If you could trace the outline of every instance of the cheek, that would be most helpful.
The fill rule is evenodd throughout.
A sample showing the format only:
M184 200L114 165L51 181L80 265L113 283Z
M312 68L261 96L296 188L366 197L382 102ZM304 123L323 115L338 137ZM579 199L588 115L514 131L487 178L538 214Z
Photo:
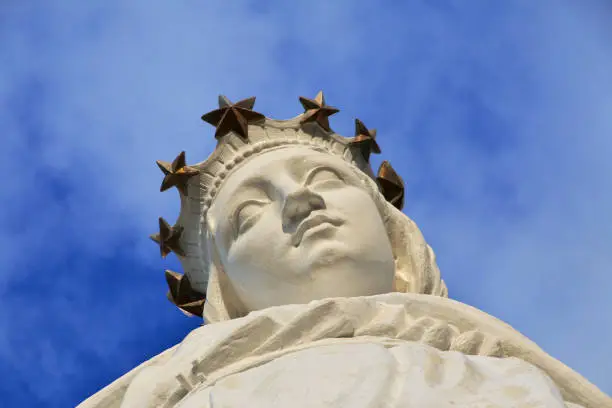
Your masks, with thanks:
M341 212L347 218L347 233L354 239L367 247L377 246L388 243L389 238L383 221L378 209L373 200L368 193L358 188L352 187L330 194L327 198L328 208Z
M359 188L351 186L334 192L330 192L325 198L329 207L342 211L349 219L357 219L375 223L380 222L382 226L382 219L376 206L369 194Z
M280 221L272 217L263 217L231 245L224 263L225 271L229 278L241 293L250 293L263 285L267 290L279 281L278 276L279 271L286 271L295 266L295 262L291 259L290 242L281 229Z
M290 243L288 238L283 231L279 216L271 209L261 215L257 221L234 241L227 254L227 260L229 264L254 269L258 268L262 264L270 263L269 259L281 256L287 250Z

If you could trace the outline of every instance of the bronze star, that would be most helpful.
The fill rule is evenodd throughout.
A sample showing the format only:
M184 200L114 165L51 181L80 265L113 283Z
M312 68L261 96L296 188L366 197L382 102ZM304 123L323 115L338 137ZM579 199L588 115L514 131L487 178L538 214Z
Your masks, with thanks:
M339 109L326 105L323 93L321 90L316 96L314 100L303 97L298 97L305 111L300 123L314 122L318 123L325 131L330 131L329 116L339 112Z
M230 132L233 131L246 141L248 140L248 124L265 119L265 116L252 110L255 102L255 97L244 99L234 104L224 96L220 94L219 99L219 109L214 110L203 115L201 119L217 127L214 138L218 139Z
M380 166L378 171L377 178L382 190L382 193L386 200L400 210L403 208L404 202L404 183L400 176L397 174L388 161L383 161Z
M159 232L150 236L151 239L159 244L161 256L164 258L171 252L175 252L177 255L184 256L186 255L180 245L180 237L183 230L182 226L171 227L161 216L159 219Z
M375 139L376 137L376 129L368 129L359 119L355 119L355 135L353 139L349 144L355 145L359 147L365 160L369 162L370 155L372 152L377 154L381 153L381 149Z
M174 160L171 164L163 161L155 161L165 175L160 188L162 192L174 186L176 186L183 195L187 195L187 182L189 178L199 173L197 169L186 165L185 153L183 150Z
M168 299L180 309L187 314L202 317L205 300L205 295L202 294L192 289L190 282L187 276L179 273L168 270L166 270L165 273L166 280L169 287L167 294Z

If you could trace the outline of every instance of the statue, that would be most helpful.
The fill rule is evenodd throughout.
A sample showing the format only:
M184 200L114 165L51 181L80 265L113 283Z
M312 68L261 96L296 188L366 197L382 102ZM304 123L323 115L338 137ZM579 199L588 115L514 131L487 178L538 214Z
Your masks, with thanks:
M220 96L219 108L202 117L216 127L217 148L206 161L188 167L183 151L173 163L157 162L165 175L161 191L177 186L181 199L181 213L173 227L160 218L160 232L152 237L159 245L163 257L173 251L179 258L186 274L167 271L168 298L187 314L202 316L207 324L192 331L180 344L162 353L129 372L79 405L83 408L216 407L566 407L612 408L612 400L581 376L552 357L508 325L482 311L450 299L431 250L414 222L401 212L404 199L403 181L386 161L375 176L369 164L370 153L380 153L375 132L356 120L356 135L348 139L331 131L328 118L338 110L327 106L320 92L315 99L300 98L306 112L293 119L278 122L253 111L255 97L234 103Z

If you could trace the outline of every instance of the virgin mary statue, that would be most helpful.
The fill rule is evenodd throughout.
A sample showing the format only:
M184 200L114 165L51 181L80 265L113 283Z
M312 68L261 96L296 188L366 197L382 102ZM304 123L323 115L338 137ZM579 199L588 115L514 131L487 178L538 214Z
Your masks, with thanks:
M157 162L165 175L161 191L176 186L181 198L181 211L173 227L160 218L160 232L152 237L159 244L163 257L173 251L180 259L185 274L165 271L170 288L168 296L184 313L201 316L206 324L192 331L183 341L130 371L82 403L81 408L224 407L556 407L612 408L612 400L587 380L545 352L507 324L475 308L449 298L431 250L414 222L401 212L404 197L403 182L386 160L375 175L369 164L370 153L381 153L374 132L357 119L355 137L347 138L332 132L327 118L338 110L326 105L321 92L314 99L300 98L305 112L292 120L272 120L253 110L255 97L233 103L220 96L219 108L201 117L216 127L217 147L207 160L188 167L183 152L171 163Z

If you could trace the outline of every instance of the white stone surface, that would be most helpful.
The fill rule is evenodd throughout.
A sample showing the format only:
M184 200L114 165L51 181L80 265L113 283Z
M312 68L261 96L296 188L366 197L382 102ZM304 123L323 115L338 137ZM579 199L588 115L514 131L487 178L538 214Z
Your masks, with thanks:
M175 348L160 355L122 377L79 406L83 408L231 407L556 407L612 408L612 400L574 371L552 357L508 325L472 307L446 298L447 292L435 262L435 256L413 221L385 201L370 177L347 160L319 149L286 145L248 158L232 150L232 163L240 163L214 185L219 188L209 210L203 214L199 196L183 199L179 223L185 227L186 272L197 289L207 285L207 301L204 312L208 324L193 331ZM274 125L277 141L293 131L299 121ZM264 139L271 129L251 129Z
M228 376L210 386L202 387L188 396L178 405L182 408L235 407L271 408L276 407L349 407L353 408L396 407L414 408L475 407L565 407L561 395L550 379L535 367L517 358L500 359L480 356L467 356L459 352L440 351L432 347L412 342L395 346L387 346L365 342L361 344L334 344L298 351L246 371Z
M206 273L209 277L204 315L209 323L243 316L251 311L291 303L306 303L312 300L334 297L367 296L395 291L424 293L446 296L447 291L435 261L435 256L414 222L385 201L372 178L339 156L301 146L285 146L250 158L226 176L210 208L201 219L184 219L189 224L200 222L200 247L207 260ZM202 280L196 276L192 280Z
M207 215L207 225L222 267L235 295L234 306L239 314L268 307L294 303L305 303L316 299L373 295L392 291L395 271L392 247L379 211L369 192L364 187L358 173L339 157L302 147L291 147L265 153L251 159L237 171L227 177Z
M276 391L266 394L268 388L281 383L259 382L264 372L272 378L283 377L299 361L307 361L306 356L333 354L335 361L319 367L304 367L303 375L296 373L286 379L287 392L295 393L296 400L305 388L331 393L336 389L338 399L355 386L357 372L373 381L370 398L376 401L387 388L374 386L383 377L394 392L384 398L401 406L416 403L412 398L432 398L445 386L449 391L436 397L466 401L490 398L500 404L488 406L516 407L515 402L521 398L524 404L539 400L534 406L554 406L540 401L570 402L588 408L612 408L612 400L578 374L544 352L533 343L509 326L482 311L449 299L429 295L392 293L367 297L326 299L307 304L277 306L254 312L244 317L201 327L190 333L172 353L138 372L112 384L111 389L102 391L112 403L84 402L82 408L101 407L143 408L180 406L187 403L205 406L220 385L219 398L226 398L228 384L241 384L231 398L249 398L250 392L260 396L263 406L275 398ZM480 374L465 377L478 380L463 382L456 377L471 367L480 367L474 371ZM333 382L317 380L333 370L338 374ZM507 388L521 384L524 392L508 395ZM372 355L386 354L378 363ZM399 366L411 373L398 375ZM398 393L398 389L413 390L405 394ZM372 374L373 367L383 370ZM356 351L368 350L363 356ZM128 392L122 387L129 382ZM339 403L330 407L347 406Z

